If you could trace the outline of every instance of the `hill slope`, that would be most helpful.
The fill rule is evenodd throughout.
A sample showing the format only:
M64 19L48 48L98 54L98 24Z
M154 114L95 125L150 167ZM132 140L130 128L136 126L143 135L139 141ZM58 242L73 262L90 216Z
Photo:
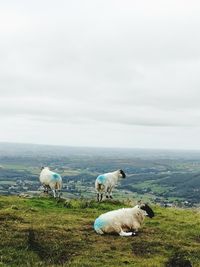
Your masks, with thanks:
M99 204L92 201L78 200L60 201L58 202L50 198L43 198L23 199L16 196L4 197L0 196L0 233L1 237L0 250L0 266L63 266L84 267L107 266L111 267L122 266L189 266L184 264L190 263L194 266L200 266L200 215L199 211L189 210L167 209L156 206L154 208L156 215L154 219L146 219L143 227L140 231L139 235L135 237L124 238L113 235L100 236L95 233L92 226L94 219L100 214L109 210L119 208L126 205L124 203L116 202L104 202Z

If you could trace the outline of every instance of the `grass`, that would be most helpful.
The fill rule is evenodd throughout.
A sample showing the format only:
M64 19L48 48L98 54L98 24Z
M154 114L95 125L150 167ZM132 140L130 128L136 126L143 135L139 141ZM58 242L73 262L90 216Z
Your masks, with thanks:
M154 210L156 214L155 218L151 219L147 218L138 236L125 238L114 235L107 235L101 236L96 234L93 229L93 222L98 215L107 211L126 206L131 206L131 202L106 201L99 204L92 200L63 200L57 201L51 198L39 198L25 199L14 196L0 196L0 234L1 238L0 247L0 266L53 266L86 267L105 266L113 267L120 266L155 267L164 266L186 266L190 263L194 266L200 266L200 213L196 210L186 210L156 207L155 205Z

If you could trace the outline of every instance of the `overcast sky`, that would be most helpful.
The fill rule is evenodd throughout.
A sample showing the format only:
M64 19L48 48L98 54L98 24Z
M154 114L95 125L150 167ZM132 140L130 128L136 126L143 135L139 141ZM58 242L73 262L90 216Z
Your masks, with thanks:
M1 125L0 141L77 146L89 146L147 148L163 148L200 149L200 2L192 0L188 1L180 0L157 1L153 0L119 0L59 0L55 1L47 0L7 0L0 2L0 116Z

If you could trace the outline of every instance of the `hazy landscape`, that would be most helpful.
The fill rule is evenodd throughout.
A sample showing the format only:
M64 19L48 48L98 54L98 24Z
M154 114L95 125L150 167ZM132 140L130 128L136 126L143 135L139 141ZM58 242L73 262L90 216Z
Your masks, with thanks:
M94 182L98 174L111 171L118 169L123 169L127 175L127 178L122 180L114 192L114 197L121 198L141 199L159 203L164 205L193 206L198 206L200 201L200 151L178 151L134 149L84 148L53 146L31 145L0 143L0 193L5 195L10 194L30 193L34 194L43 192L38 179L41 166L48 166L62 175L64 184L63 193L63 197L77 198L78 197L95 198Z
M110 0L41 1L40 0L0 1L0 127L0 267L179 267L200 267L200 89L200 33L200 2L195 0L188 1L174 0L163 1L155 0L132 1ZM98 235L93 226L95 219L103 213L125 207L132 207L139 203L143 203L135 208L137 212L133 215L132 210L119 211L122 228L118 225L118 232L128 225L129 231L137 231L134 216L147 215L142 210L150 206L156 215L151 219L146 217L137 235L128 234L127 238L113 234ZM95 187L96 177L101 174L121 169L127 177L119 181L112 193L113 199L104 198L102 202L97 202ZM46 188L57 189L64 180L60 198L54 198L52 192L46 193L39 180L41 169L46 166L55 172L48 177L44 174ZM108 188L107 175L102 175L97 189L105 188L109 191L117 176L108 175L111 183ZM103 223L107 228L116 226L116 221L108 222L109 214ZM46 181L54 176L54 184L56 188L52 188L52 181Z
M111 267L122 266L151 267L164 266L169 267L200 266L200 223L199 206L200 198L199 194L200 184L200 153L196 151L176 151L135 149L81 148L22 144L0 143L0 232L1 236L0 253L0 266L8 267L12 266L87 267L100 266ZM155 213L155 218L146 220L137 237L124 238L114 235L98 236L93 229L93 224L96 217L105 212L123 207L130 207L136 204L138 200L149 202ZM101 204L96 201L94 182L98 174L121 168L127 175L126 179L121 180L114 192L114 200L104 200ZM42 166L48 166L62 175L64 184L60 200L44 194L38 178Z

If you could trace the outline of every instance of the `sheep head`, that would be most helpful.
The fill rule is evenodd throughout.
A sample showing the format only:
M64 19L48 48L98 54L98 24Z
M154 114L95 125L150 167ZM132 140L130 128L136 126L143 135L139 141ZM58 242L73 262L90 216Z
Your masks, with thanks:
M148 205L149 204L144 203L146 204L143 204L139 205L139 208L145 211L147 215L146 216L150 217L148 218L153 218L155 215L153 211Z
M126 176L126 175L123 170L120 169L119 172L122 178L125 178Z

